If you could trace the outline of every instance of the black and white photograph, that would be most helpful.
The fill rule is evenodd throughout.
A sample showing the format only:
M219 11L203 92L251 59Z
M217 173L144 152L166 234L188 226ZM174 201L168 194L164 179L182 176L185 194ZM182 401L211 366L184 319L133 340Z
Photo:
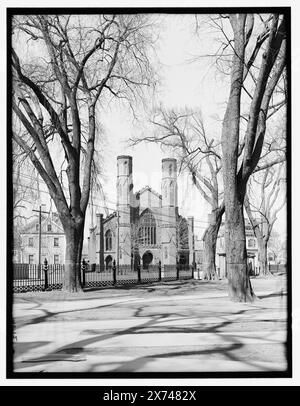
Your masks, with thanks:
M208 8L201 7L187 8L103 8L96 8L50 8L7 8L7 269L6 277L7 295L7 378L81 378L114 379L159 378L292 378L292 281L291 240L291 153L292 137L291 114L291 7Z

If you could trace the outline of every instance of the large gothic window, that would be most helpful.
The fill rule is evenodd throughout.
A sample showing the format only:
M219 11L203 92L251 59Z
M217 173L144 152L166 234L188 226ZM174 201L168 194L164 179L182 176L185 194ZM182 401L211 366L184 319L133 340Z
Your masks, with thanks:
M189 232L188 223L186 219L181 216L179 216L177 220L177 234L178 254L178 258L179 264L184 265L188 265L189 263Z
M112 249L112 234L111 230L107 230L105 234L105 250L107 251L111 251Z
M146 209L142 214L140 219L139 228L139 243L142 245L155 245L156 243L156 222L152 212L150 210Z
M178 246L179 250L189 250L189 240L188 223L186 219L180 216L179 217L177 221L177 230Z

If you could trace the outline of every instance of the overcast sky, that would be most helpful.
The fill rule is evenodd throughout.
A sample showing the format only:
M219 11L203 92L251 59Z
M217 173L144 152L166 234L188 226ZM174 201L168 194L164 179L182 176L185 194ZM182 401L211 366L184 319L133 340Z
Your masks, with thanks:
M208 27L208 16L199 17L200 32L196 33L196 23L194 15L177 15L171 14L157 16L159 23L157 31L159 38L156 45L157 60L153 61L156 65L159 72L160 80L153 97L147 101L148 108L161 104L167 108L181 108L185 107L202 111L206 132L216 139L220 139L221 133L221 123L224 113L229 90L229 77L222 75L215 65L215 60L206 55L213 54L219 46L218 38L220 34ZM127 154L133 156L133 180L135 192L148 185L161 194L161 162L162 158L173 156L173 151L162 151L158 145L142 143L134 147L130 146L129 138L145 133L149 135L153 134L154 128L149 123L149 117L142 108L137 108L136 113L140 121L134 120L129 108L118 105L113 102L105 112L101 112L100 119L105 131L105 140L102 153L104 157L103 174L103 187L107 200L106 204L110 211L115 210L116 197L117 155ZM178 178L178 202L180 215L196 217L195 232L200 238L207 225L207 218L210 208L195 187L191 184L191 178L186 174L181 174ZM104 212L104 203L100 195L94 195L93 199L95 206L89 208L86 221L86 230L95 219L95 212ZM20 54L39 56L41 51L31 42L27 49L21 42L16 44ZM284 233L285 229L285 215L283 209L276 227ZM43 193L45 203L49 205L49 197Z
M193 15L169 15L163 17L160 37L156 49L161 65L160 71L161 81L155 95L156 100L151 102L171 108L178 108L187 107L202 110L207 129L219 137L221 126L214 118L215 114L223 115L228 88L211 65L211 58L201 58L191 64L191 60L197 55L204 55L210 52L215 44L212 36L203 30L201 37L195 35L195 19ZM129 111L119 109L106 115L104 122L107 142L105 158L105 172L110 175L103 187L109 199L113 204L116 200L115 180L117 175L116 168L116 155L125 154L133 155L133 172L134 190L137 191L147 184L157 191L161 193L161 158L172 156L172 152L161 151L159 146L147 143L140 144L134 148L129 145L128 139L133 136L137 136L142 130L151 133L151 127L144 122L146 129L139 127L137 123L133 122ZM197 222L197 234L202 234L206 224L208 207L195 188L191 184L191 179L184 175L180 175L178 179L179 207L181 213L185 216L191 215L204 223Z
M191 15L167 15L163 17L156 50L161 64L160 69L161 82L156 92L153 104L161 104L169 108L177 108L188 107L202 111L206 132L218 140L221 135L221 121L216 118L222 119L224 114L229 90L229 78L221 74L216 68L213 59L205 56L216 50L219 44L217 34L210 29L205 23L208 19L204 16L200 17L201 28L199 35L195 34L195 17ZM133 148L128 141L130 137L139 135L143 131L151 134L151 125L146 125L148 118L144 117L141 125L133 121L129 111L112 109L111 113L106 115L103 122L105 126L107 144L105 148L105 173L108 177L104 183L104 189L108 199L107 206L111 208L116 201L116 185L115 181L117 174L116 157L121 154L128 154L133 156L133 172L134 192L146 185L153 187L157 192L161 193L161 158L172 156L172 152L162 151L159 146L147 143L139 144ZM180 213L185 216L194 216L197 221L195 232L200 238L207 224L207 215L210 211L210 207L191 183L191 178L186 174L181 174L178 178L178 202ZM285 234L286 224L285 208L280 213L275 228Z

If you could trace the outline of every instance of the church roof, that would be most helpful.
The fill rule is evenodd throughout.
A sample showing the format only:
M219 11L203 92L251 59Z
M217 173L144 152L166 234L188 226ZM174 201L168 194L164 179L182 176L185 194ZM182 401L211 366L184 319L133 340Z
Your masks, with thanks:
M103 218L103 223L107 223L106 222L111 220L112 218L116 217L117 213L115 212L112 213L104 219Z
M136 195L137 197L147 191L151 192L152 193L158 197L160 198L158 199L162 199L162 195L153 190L150 186L146 186L144 187L137 192L136 191Z

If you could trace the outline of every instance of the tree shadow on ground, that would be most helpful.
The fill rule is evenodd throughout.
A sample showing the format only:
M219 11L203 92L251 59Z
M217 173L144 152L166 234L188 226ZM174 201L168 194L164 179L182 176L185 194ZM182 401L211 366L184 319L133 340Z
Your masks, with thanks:
M143 312L147 306L143 305L138 307L135 311L133 318L146 317L151 319L138 325L112 332L102 332L91 337L75 341L70 344L63 346L44 356L38 357L31 360L34 365L41 364L49 361L49 356L53 356L53 360L55 360L55 354L63 354L63 361L73 361L74 352L80 354L87 353L92 350L86 347L92 344L101 342L112 338L130 335L137 335L162 333L166 334L179 333L212 333L219 337L225 344L217 345L212 349L206 350L170 352L169 353L157 354L137 358L126 362L116 368L113 372L126 371L132 371L132 368L141 368L148 362L154 358L161 357L174 357L186 355L217 354L221 354L231 360L238 361L241 359L238 355L233 353L238 349L241 349L244 344L238 339L238 335L228 336L221 334L224 327L234 323L234 320L229 320L219 314L220 322L208 327L201 329L201 320L199 316L199 325L194 327L186 326L161 326L172 317L170 321L174 322L189 318L191 317L183 317L182 314L171 312L145 316ZM233 314L236 316L240 316L248 312L252 312L257 310L252 308L238 311ZM28 360L26 365L18 363L18 370L28 367ZM255 366L250 360L243 359L244 364ZM38 319L41 323L50 316L48 314ZM93 331L86 331L86 333L93 333ZM32 343L32 349L36 343ZM117 305L115 303L109 306ZM104 306L98 306L99 309Z
M128 304L128 300L102 305L92 307L75 309L52 312L42 307L42 303L39 303L36 299L36 305L28 310L34 310L38 309L45 314L41 316L28 316L28 320L24 320L24 316L20 317L14 317L14 320L16 328L20 328L28 325L35 324L39 324L45 322L50 318L56 317L63 314L67 314L71 313L95 310L102 308L110 307L122 304Z
M256 296L260 299L261 299L277 297L281 297L282 298L287 296L287 293L282 290L281 291L269 294L259 295Z
M27 342L23 342L16 341L13 345L15 355L18 355L19 353L23 353L28 351L34 348L41 347L46 345L50 343L50 341L43 341Z

